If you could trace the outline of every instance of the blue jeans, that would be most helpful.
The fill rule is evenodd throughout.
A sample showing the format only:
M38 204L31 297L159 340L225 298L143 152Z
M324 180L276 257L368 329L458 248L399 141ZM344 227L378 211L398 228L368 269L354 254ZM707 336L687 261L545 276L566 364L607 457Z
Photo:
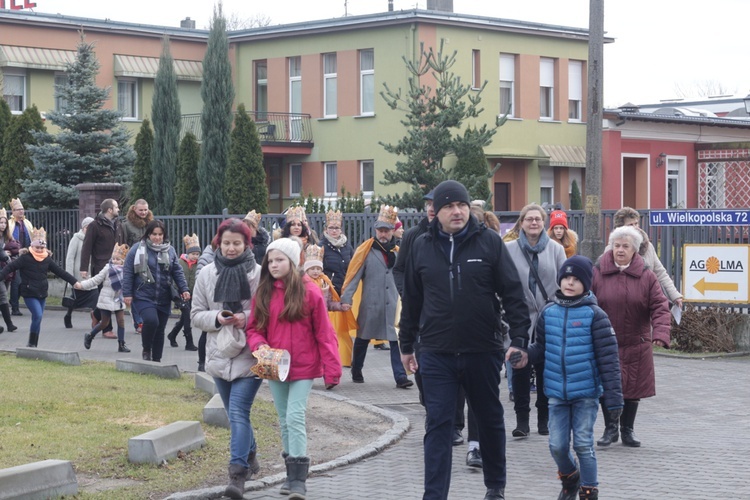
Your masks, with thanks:
M306 416L306 410L309 394L313 384L313 379L303 379L289 382L283 382L269 380L269 387L273 397L274 403L279 419L282 441L283 451L287 453L292 457L307 457Z
M241 465L247 469L248 465L248 455L257 449L250 418L251 407L257 392L262 383L262 379L251 377L243 377L235 379L231 382L214 376L215 385L221 398L229 420L230 426L230 464Z
M597 464L594 447L594 439L593 432L600 401L596 398L577 399L572 401L549 398L549 446L551 454L557 465L560 473L566 475L575 471L577 467L570 448L571 432L573 437L573 448L577 456L580 469L581 485L594 487L598 486L597 473Z
M366 339L358 337L354 339L352 363L351 368L353 372L357 373L362 371L368 348L370 344L370 339ZM397 341L389 341L390 351L390 359L394 378L397 383L402 381L408 378L400 358L400 350Z
M503 360L502 351L464 354L427 352L420 350L418 354L419 370L421 374L426 412L426 428L424 440L424 500L447 500L450 487L452 453L452 441L459 388L463 388L477 425L478 437L482 449L484 483L487 488L504 488L506 484L506 464L505 453L506 441L503 408L499 398L500 373Z
M24 297L24 303L31 313L32 317L30 328L30 333L40 333L42 318L47 298L43 299L28 297Z

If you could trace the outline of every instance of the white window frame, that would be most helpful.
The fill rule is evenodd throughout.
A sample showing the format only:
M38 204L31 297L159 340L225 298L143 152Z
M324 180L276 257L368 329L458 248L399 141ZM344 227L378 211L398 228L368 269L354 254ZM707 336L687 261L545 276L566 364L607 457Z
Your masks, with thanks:
M500 54L499 86L500 88L500 116L515 117L515 64L516 56L513 54ZM503 104L503 90L509 91L509 108Z
M255 73L256 83L255 87L256 119L259 121L267 121L268 105L268 97L267 60L257 60L255 63ZM262 78L260 74L260 68L265 68L265 78Z
M583 61L571 60L568 65L568 94L568 119L572 122L583 122L582 112L583 92Z
M138 83L137 79L131 78L117 78L117 98L118 110L123 113L122 120L125 121L129 121L138 120L139 113L138 104L139 99L138 96ZM130 109L123 109L120 85L126 85L132 89L132 94L130 100L130 104L132 107L132 113L129 113Z
M667 209L674 208L687 208L687 157L677 157L667 156L665 160L666 164L667 180L665 188L665 199L667 202ZM669 185L672 180L676 185L676 199L677 203L670 205L669 194Z
M2 70L4 79L3 92L3 97L11 108L11 113L14 115L21 115L28 105L27 84L27 73L23 70L15 70L6 68ZM9 77L16 78L20 78L21 86L21 94L15 94L11 95L6 93L8 87L7 80ZM9 96L15 98L20 97L20 109L16 109L9 100Z
M365 197L368 198L372 197L374 193L375 181L375 175L374 160L361 160L360 163L360 189ZM365 190L365 167L366 163L370 165L372 170L372 190Z
M302 185L302 163L293 163L289 165L289 189L290 197L298 197L301 195Z
M555 60L550 58L540 58L540 102L539 115L541 120L554 120L554 115L555 109L554 104L554 74ZM545 104L548 107L546 115L545 112Z
M337 169L337 162L324 162L324 197L329 198L336 198L338 194ZM331 181L329 173L329 168L333 169L333 176L334 190L332 191L329 190L329 182Z
M302 122L301 118L302 106L302 87L301 64L301 56L288 57L289 71L289 111L292 115L290 118L290 138L292 142L299 142L302 137Z
M337 55L335 52L323 54L323 99L324 103L323 110L324 117L329 118L333 118L337 117L337 99L338 95L337 88Z
M61 72L56 72L54 76L54 85L53 89L54 95L54 110L61 113L65 105L65 99L61 97L57 94L57 87L66 85L68 81L68 77L67 73Z
M374 53L374 49L362 49L359 53L360 81L360 116L370 116L374 115L375 100ZM372 66L371 68L364 68L363 61L366 54L371 54ZM366 104L368 96L371 109L366 109ZM369 85L370 88L365 88Z

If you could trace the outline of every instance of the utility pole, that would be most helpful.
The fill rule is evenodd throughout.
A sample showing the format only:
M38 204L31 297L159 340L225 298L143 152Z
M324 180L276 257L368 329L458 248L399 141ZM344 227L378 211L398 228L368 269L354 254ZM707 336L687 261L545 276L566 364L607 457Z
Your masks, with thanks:
M601 236L602 144L602 128L603 94L602 86L603 74L603 0L590 0L589 15L588 89L587 108L586 163L585 178L585 201L584 238L581 246L582 254L594 261L603 253L604 243Z

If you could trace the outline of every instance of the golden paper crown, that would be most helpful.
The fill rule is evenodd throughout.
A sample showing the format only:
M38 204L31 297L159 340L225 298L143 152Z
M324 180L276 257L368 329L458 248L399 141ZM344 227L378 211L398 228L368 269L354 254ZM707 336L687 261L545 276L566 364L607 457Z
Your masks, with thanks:
M256 229L259 227L261 220L262 214L260 213L256 213L256 211L252 210L245 216L244 220L252 224Z
M384 222L390 225L392 230L395 226L398 217L398 208L394 206L384 205L381 208L377 221Z
M7 219L7 212L5 208L0 208L0 218L3 218Z
M124 261L126 257L130 247L126 244L119 245L116 243L114 247L112 255L112 259L118 259Z
M305 252L305 262L309 262L314 261L320 263L321 267L324 253L324 248L315 244L311 244L306 247Z
M199 237L194 233L191 235L185 235L183 238L183 242L187 253L196 252L201 252L200 242L199 241Z
M295 206L289 208L286 215L286 222L290 221L294 219L298 219L303 222L306 221L306 216L304 207L300 206Z
M42 227L34 229L33 229L31 233L31 240L32 244L35 242L45 242L46 244L46 238L47 234L45 229Z
M340 226L342 225L343 218L341 212L337 210L338 211L329 210L326 214L326 226L331 226L332 224L336 224Z
M11 200L10 205L11 209L14 210L18 209L22 209L24 208L22 203L20 199L19 198L15 198Z

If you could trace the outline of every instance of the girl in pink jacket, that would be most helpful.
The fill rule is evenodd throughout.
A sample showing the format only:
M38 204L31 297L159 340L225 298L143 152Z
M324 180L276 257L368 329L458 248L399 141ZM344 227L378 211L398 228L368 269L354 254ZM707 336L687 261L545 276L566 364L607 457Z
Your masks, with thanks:
M286 461L287 479L281 489L281 494L288 494L290 499L304 499L306 494L305 483L311 461L307 455L306 418L307 400L315 378L324 377L326 388L330 389L338 384L342 371L338 350L336 334L329 321L326 303L319 287L297 269L300 261L300 245L289 238L281 238L271 243L264 258L257 293L253 298L251 308L251 317L246 329L248 346L252 350L268 347L288 350L291 360L289 375L284 382L269 380L269 385L279 418L284 456Z

